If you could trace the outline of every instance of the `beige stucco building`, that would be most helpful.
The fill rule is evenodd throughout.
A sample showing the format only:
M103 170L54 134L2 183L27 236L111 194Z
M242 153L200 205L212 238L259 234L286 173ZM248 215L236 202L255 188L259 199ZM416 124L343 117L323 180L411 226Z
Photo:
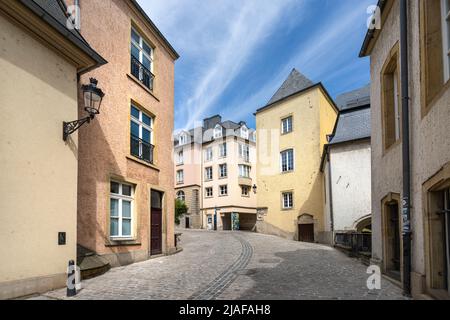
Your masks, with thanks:
M113 266L144 260L150 257L174 252L174 204L172 146L172 136L174 120L174 63L179 56L135 0L118 1L108 0L81 0L81 33L110 63L106 66L82 76L81 81L86 81L90 77L95 77L107 94L103 101L101 115L98 121L80 131L78 190L78 244L104 258ZM99 22L99 12L102 17Z
M175 185L177 198L184 200L189 208L188 214L182 220L182 226L187 227L224 230L254 230L256 219L256 195L253 190L256 179L256 147L254 131L243 122L222 121L221 116L217 115L203 121L203 126L189 131L182 131L175 136Z
M300 73L294 69L287 79L266 106L256 111L258 161L257 172L257 196L258 216L257 231L303 241L323 241L324 222L323 215L323 204L324 190L323 177L320 171L321 154L324 146L327 142L327 136L333 132L338 111L334 103L321 83L315 84Z
M69 260L76 260L78 151L79 142L76 132L64 143L62 133L63 121L72 121L78 118L78 89L77 76L86 70L107 63L81 37L78 32L67 28L64 10L58 3L41 0L2 1L0 5L0 108L2 122L0 126L0 171L2 175L0 182L0 299L13 298L38 293L65 286L67 278L66 272Z
M407 28L409 71L409 91L411 183L412 270L411 275L412 295L419 298L423 292L436 298L449 298L450 279L449 274L449 232L450 144L450 136L448 128L450 121L450 69L449 44L450 24L449 19L450 1L438 0L407 0ZM380 1L382 14L380 24L381 28L369 31L360 56L370 56L371 62L372 152L372 202L373 224L373 262L379 264L386 275L397 280L400 286L407 275L403 274L403 251L401 203L403 178L402 169L402 100L400 68L401 63L400 16L400 0Z

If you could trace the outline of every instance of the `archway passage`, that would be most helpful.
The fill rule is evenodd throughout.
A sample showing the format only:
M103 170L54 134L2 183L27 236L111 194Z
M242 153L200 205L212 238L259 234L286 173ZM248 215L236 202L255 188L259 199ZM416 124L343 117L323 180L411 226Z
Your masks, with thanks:
M359 233L372 233L372 221L371 216L369 216L364 218L363 218L356 222L355 225L356 226L355 228L358 234Z

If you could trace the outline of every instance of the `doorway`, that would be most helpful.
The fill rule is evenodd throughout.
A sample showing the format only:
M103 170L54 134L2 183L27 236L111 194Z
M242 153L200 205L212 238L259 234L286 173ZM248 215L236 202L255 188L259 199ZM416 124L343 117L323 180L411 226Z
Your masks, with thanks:
M400 224L399 205L397 201L393 201L393 202L386 204L385 211L386 209L386 273L393 278L400 281L401 279L401 247L400 228Z
M162 254L162 203L163 193L159 192L160 191L151 190L151 234L150 255L157 255Z
M185 219L185 227L186 229L190 229L190 218L186 216Z
M299 224L298 227L298 232L299 236L298 237L300 242L307 242L314 243L314 224Z

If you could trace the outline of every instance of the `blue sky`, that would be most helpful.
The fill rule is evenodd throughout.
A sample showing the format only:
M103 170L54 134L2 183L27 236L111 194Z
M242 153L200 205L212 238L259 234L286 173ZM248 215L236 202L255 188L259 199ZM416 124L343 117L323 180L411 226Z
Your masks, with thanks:
M370 78L369 59L357 58L367 29L367 20L369 16L366 11L369 5L375 4L377 0L138 0L140 4L182 57L176 62L175 81L175 129L189 129L199 124L202 119L220 113L226 120L245 121L252 127L256 126L253 112L266 104L294 67L315 82L322 81L333 98L342 93L368 84Z

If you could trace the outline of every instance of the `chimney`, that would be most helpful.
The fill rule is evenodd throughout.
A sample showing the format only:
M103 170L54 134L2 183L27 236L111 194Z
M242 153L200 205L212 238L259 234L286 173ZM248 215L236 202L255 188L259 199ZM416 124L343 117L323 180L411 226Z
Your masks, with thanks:
M215 116L208 118L204 119L203 121L203 125L204 129L211 129L213 128L218 124L222 122L222 117L219 115L215 115Z

